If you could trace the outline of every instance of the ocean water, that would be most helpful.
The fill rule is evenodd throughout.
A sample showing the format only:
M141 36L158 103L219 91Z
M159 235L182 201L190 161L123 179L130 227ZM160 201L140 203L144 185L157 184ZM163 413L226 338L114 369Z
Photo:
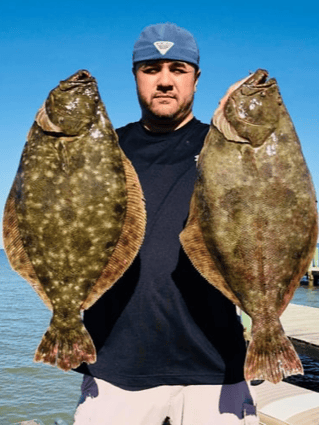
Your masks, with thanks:
M0 286L1 290L0 315L0 425L11 425L18 422L34 419L38 419L45 425L54 425L55 421L62 420L68 425L72 425L74 413L80 396L81 375L74 372L64 372L54 367L40 363L33 363L34 352L50 322L51 313L30 285L11 269L6 258L4 251L0 249ZM306 375L288 378L287 381L319 392L319 363L305 356L301 356ZM319 308L319 286L309 290L306 286L301 286L296 292L292 302L296 304L306 305Z
M0 286L1 290L0 313L0 425L9 425L19 422L34 419L40 419L44 425L54 425L55 420L62 419L69 425L73 424L73 417L80 395L80 388L83 376L73 371L64 372L52 366L33 362L34 352L49 324L52 313L47 308L40 298L27 282L11 269L6 258L4 251L0 249Z

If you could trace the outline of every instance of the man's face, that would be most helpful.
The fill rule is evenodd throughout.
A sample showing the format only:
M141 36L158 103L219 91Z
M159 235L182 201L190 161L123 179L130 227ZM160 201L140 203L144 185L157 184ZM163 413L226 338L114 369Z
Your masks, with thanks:
M159 61L148 61L139 65L135 74L139 100L142 110L142 115L164 121L176 121L181 122L191 113L195 88L199 74L192 65L185 62L165 60Z

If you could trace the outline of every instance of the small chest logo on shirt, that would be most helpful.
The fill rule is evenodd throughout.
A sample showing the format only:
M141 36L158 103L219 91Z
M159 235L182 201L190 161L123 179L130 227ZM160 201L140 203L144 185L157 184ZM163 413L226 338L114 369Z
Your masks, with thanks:
M174 44L173 42L167 41L157 41L153 43L157 50L163 55L165 55L170 49Z

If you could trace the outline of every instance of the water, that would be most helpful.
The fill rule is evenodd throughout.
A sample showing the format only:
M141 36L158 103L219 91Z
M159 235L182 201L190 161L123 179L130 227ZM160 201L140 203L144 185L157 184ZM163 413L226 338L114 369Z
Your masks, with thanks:
M3 250L0 250L0 282L1 292L0 325L0 425L10 425L24 420L38 419L42 421L44 425L53 425L57 419L62 419L69 425L73 423L74 412L80 396L81 375L71 371L67 373L48 365L33 362L34 352L48 326L52 314L32 288L10 268Z
M51 313L33 289L10 268L3 250L0 250L0 278L1 296L0 319L0 413L1 425L9 425L19 422L34 419L41 420L44 425L53 425L58 418L63 420L69 425L73 424L73 417L80 394L81 375L71 371L66 373L54 367L40 363L33 363L34 352L48 326L51 317ZM319 363L306 356L300 356L305 370L305 376L288 377L287 381L319 392ZM296 304L306 305L319 308L319 287L309 289L302 285L296 292L292 302Z

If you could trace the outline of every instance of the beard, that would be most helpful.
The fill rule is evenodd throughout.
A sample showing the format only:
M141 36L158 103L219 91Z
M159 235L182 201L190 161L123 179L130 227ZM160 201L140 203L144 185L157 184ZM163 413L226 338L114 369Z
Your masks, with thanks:
M148 102L142 97L138 94L138 99L142 112L143 120L149 121L163 125L167 123L170 127L175 123L179 123L183 121L192 111L193 104L194 100L194 94L182 104L177 106L176 108L169 108L168 107L166 111L164 106L160 107L154 107L153 102Z

